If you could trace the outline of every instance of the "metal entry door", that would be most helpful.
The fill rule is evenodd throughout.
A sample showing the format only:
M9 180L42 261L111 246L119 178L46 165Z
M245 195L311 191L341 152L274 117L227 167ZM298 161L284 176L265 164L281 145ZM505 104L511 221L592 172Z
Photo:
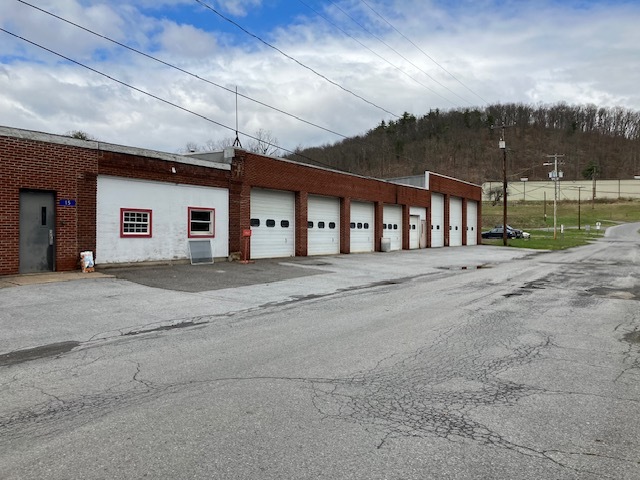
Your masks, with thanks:
M55 256L55 198L52 192L22 191L20 195L20 222L19 269L20 273L28 273L53 271L55 266L54 262Z

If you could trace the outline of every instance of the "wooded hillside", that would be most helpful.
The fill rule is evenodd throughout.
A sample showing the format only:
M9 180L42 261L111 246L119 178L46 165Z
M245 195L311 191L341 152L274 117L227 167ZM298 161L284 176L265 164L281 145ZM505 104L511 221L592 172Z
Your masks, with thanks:
M416 175L428 170L480 184L485 181L502 179L502 152L498 147L502 123L513 126L506 129L506 136L509 181L527 177L531 180L543 180L548 178L549 167L542 165L550 154L564 154L562 170L566 180L589 178L595 172L598 178L622 179L640 175L640 113L622 108L600 108L594 105L572 106L565 104L531 106L522 104L499 104L480 109L457 109L445 111L433 110L419 117L406 112L398 121L383 122L363 135L346 139L335 144L297 150L298 155L289 155L292 160L314 163L311 159L325 165L358 174L382 178Z

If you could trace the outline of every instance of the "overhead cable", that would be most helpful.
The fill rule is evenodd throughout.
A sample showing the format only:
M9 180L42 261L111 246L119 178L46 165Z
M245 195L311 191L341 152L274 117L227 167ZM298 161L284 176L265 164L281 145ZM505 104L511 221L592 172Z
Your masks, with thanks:
M294 114L285 111L238 92L229 88L197 75L165 61L115 40L57 15L34 5L23 0L16 0L19 2L76 27L128 50L150 59L202 81L229 92L255 103L273 110L277 112L288 116L306 124L343 138L344 139L350 138L348 136L306 120Z
M466 103L471 104L473 103L459 95L436 79L423 69L407 58L401 53L386 42L381 38L373 33L364 26L338 5L334 2L329 2L332 4L346 16L368 34L380 42L415 68L421 72L443 88L451 93Z
M1 31L30 44L70 62L93 72L119 84L171 106L177 108L223 128L235 132L235 128L230 127L189 109L146 91L111 76L105 73L73 59L53 50L21 36L0 27ZM262 139L244 132L239 132L247 137L261 142L289 153L297 155L319 165L336 170L340 170L331 165L319 161L307 156L283 147L274 143L268 142Z
M467 90L481 100L486 104L490 103L477 93L471 89L450 72L427 53L415 43L400 31L384 17L370 6L365 0L359 0L376 15L380 18L396 32L422 53L435 64Z
M401 116L388 110L367 99L329 78L303 63L267 41L249 31L202 0L193 0L214 13L224 20L230 23L250 36L289 59L323 79L329 83L372 106L380 110L397 118Z
M103 35L50 12L39 7L33 5L23 0L17 0L18 2L31 7L55 18L115 44L131 51L200 80L258 104L266 107L295 119L306 124L336 135L346 140L352 140L359 144L367 146L372 146L370 143L347 136L333 130L303 119L298 116L242 94L204 78L190 72L160 59ZM335 168L329 165L310 158L282 147L277 147L282 150L299 156L324 166ZM412 161L410 158L401 155L399 157ZM246 136L251 137L251 135Z
M298 1L304 5L317 15L342 33L350 38L382 60L418 84L431 92L437 96L455 105L455 103L440 94L403 70L398 66L394 64L350 34L326 17L302 0Z

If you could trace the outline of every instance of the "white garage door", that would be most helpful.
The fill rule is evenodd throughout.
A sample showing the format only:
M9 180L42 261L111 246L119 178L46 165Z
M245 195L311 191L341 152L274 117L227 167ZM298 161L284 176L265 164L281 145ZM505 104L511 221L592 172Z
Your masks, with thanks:
M463 234L462 229L462 199L457 197L450 197L449 222L450 229L449 242L449 246L462 246L462 238Z
M411 217L417 217L410 220L412 222L418 221L418 233L417 231L418 239L418 247L410 246L410 248L427 248L427 230L426 226L427 214L427 209L424 207L419 207L411 206L409 210ZM410 239L410 244L415 246L415 239ZM415 231L410 233L415 234Z
M467 236L466 245L477 245L477 202L469 200L467 203L467 225L466 238Z
M352 253L367 252L373 252L375 247L374 240L374 204L366 202L352 202L350 209L350 250Z
M390 251L402 250L402 207L397 205L383 205L383 238L389 238L390 242Z
M410 245L410 249L418 249L420 246L420 215L410 215L409 237Z
M444 247L444 198L442 194L432 193L431 196L431 247Z
M271 258L295 256L295 226L294 222L295 210L295 198L293 192L259 189L252 189L251 194L251 258Z
M340 253L340 199L333 197L327 197L311 195L308 198L308 255L319 255L336 254Z

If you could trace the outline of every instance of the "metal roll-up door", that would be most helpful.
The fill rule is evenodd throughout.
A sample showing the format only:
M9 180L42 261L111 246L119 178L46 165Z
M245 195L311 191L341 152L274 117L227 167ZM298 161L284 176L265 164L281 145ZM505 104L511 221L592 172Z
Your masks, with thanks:
M449 238L449 246L462 246L462 240L463 236L462 227L462 199L458 197L450 197L449 207L450 205L449 214L449 227L450 231Z
M295 197L293 192L261 189L252 189L251 194L251 258L273 258L295 256Z
M383 205L383 238L388 238L390 241L390 250L393 251L402 249L402 234L403 230L402 221L402 207L398 205Z
M477 245L477 226L478 222L477 215L477 202L469 200L467 203L467 219L466 242L467 245Z
M352 253L373 252L375 249L374 236L375 232L374 227L374 221L375 217L373 204L366 202L351 202L350 211L350 250Z
M340 254L340 199L333 197L327 197L311 195L308 198L308 246L307 251L308 255L319 255Z
M431 196L431 247L444 247L444 197L442 194L432 193Z

